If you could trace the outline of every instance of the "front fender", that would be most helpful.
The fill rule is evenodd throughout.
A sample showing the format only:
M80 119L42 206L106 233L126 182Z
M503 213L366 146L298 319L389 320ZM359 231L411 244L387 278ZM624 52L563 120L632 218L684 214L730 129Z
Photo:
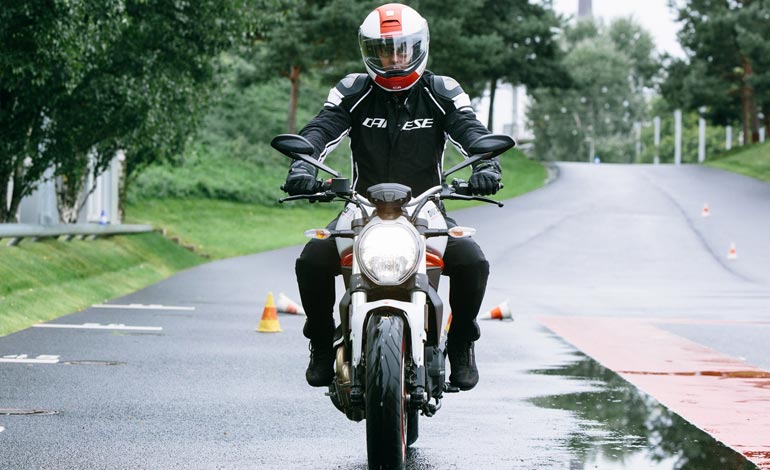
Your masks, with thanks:
M368 302L353 306L350 317L350 322L352 349L352 363L354 367L360 365L364 338L366 333L365 326L372 312L382 308L394 309L401 312L408 324L411 336L408 340L411 345L411 355L413 363L419 367L423 366L424 358L424 344L427 338L425 330L425 309L423 305L389 299L377 300L379 301Z

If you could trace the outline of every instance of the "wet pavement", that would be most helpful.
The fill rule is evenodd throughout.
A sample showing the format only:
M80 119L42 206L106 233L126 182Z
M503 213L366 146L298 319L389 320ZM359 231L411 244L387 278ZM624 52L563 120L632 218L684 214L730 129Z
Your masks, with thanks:
M437 416L420 421L420 437L409 455L409 469L750 469L750 463L621 378L580 353L535 320L544 316L570 318L579 315L627 320L661 318L658 328L755 366L753 374L768 370L767 323L770 310L770 249L765 240L770 227L770 186L703 168L597 166L566 164L556 184L506 203L505 209L481 207L453 214L461 224L479 228L477 237L493 267L483 311L508 299L515 322L484 322L476 350L482 380L473 391L447 396ZM189 310L93 308L54 321L72 324L96 323L163 328L156 333L34 327L0 339L0 355L39 362L0 363L0 468L211 469L366 469L365 424L349 422L320 390L306 386L307 342L302 336L303 317L280 316L283 334L254 333L268 290L298 299L292 267L299 246L200 266L112 303L178 306ZM734 236L738 241L739 260L727 262L723 253ZM672 368L653 372L694 374L717 369ZM730 412L700 407L707 418L730 418ZM700 207L707 196L714 215L701 221ZM3 414L1 410L40 410L56 414ZM689 405L699 406L698 395L686 396ZM606 343L609 334L590 343ZM750 370L735 365L729 372Z
M651 397L641 392L616 374L581 354L576 353L574 362L558 368L532 372L591 383L593 390L534 398L530 401L537 406L570 411L583 422L580 429L568 438L569 446L575 454L575 459L570 464L570 469L617 469L746 470L758 468L738 453L720 443L707 434L668 410Z

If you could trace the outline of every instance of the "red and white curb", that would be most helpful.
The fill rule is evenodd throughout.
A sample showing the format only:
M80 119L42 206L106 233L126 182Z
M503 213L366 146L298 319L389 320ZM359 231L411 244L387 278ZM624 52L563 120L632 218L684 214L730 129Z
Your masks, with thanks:
M766 405L770 399L770 372L758 368L657 327L654 323L696 323L691 320L677 321L606 317L549 317L537 318L542 324L604 366L612 370L683 418L741 454L762 469L770 469L770 408Z

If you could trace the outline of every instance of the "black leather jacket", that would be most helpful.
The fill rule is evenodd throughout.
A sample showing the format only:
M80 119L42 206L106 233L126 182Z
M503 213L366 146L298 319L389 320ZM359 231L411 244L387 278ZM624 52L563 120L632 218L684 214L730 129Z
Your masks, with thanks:
M300 134L311 142L315 148L314 157L321 160L349 134L353 163L353 188L362 193L372 185L385 182L395 182L410 186L414 196L440 183L444 151L447 137L466 156L465 148L480 136L491 133L476 119L468 96L454 79L435 75L427 70L414 86L402 94L386 91L375 85L367 74L350 74L332 88L321 112L302 129ZM475 167L501 172L496 160L480 162Z

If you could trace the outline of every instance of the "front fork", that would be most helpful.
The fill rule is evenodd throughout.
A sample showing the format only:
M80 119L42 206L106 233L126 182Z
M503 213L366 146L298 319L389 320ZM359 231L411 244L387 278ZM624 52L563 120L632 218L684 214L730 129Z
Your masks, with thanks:
M363 406L364 402L363 379L365 372L362 355L365 324L372 311L386 307L401 311L408 326L410 350L409 363L405 376L408 390L407 402L412 410L422 410L426 416L432 416L440 407L444 381L444 357L441 350L435 346L426 347L427 334L426 329L428 319L426 293L421 291L412 291L410 303L388 299L368 302L366 292L352 292L348 325L350 329L351 362L340 367L340 355L344 356L341 349L337 356L338 364L337 373L338 377L351 385L350 392L350 401L353 406ZM435 404L429 402L431 394L435 400Z

